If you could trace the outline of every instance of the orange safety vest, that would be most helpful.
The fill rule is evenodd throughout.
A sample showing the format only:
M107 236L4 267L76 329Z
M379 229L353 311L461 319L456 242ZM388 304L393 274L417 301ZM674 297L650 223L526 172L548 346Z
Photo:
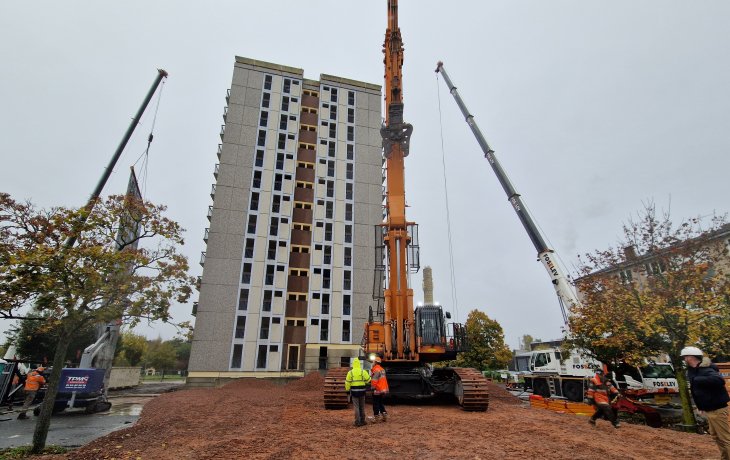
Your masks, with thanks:
M593 399L596 404L601 404L606 405L610 404L609 394L617 394L618 390L612 385L611 381L607 379L605 385L597 375L590 379L590 385L587 393L587 397Z
M26 391L38 391L42 385L46 383L45 379L42 375L35 371L28 374L25 384L24 389Z
M379 364L375 364L371 370L371 385L374 391L374 394L377 395L387 394L389 390L385 371L383 367Z

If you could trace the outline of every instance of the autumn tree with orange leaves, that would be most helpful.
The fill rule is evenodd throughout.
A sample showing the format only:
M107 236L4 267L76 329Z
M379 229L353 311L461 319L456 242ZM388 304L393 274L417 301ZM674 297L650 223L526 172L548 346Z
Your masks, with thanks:
M33 439L33 452L41 452L45 444L50 418L67 349L73 337L87 325L121 320L132 326L142 320L170 320L170 307L173 302L185 303L191 294L194 281L188 274L188 261L177 249L183 244L182 229L177 223L164 216L165 207L123 196L114 196L94 202L93 212L89 213L90 206L78 209L58 207L47 210L38 209L29 202L16 202L8 194L0 193L0 318L9 319L27 317L42 318L44 326L53 331L58 338L53 359L53 367ZM66 243L74 238L77 243L71 247Z
M667 213L658 216L654 205L650 202L637 217L624 224L622 241L615 247L587 254L581 261L581 277L575 282L583 303L570 312L568 340L571 346L586 351L595 358L606 363L622 361L637 364L645 357L667 354L675 368L683 407L683 420L686 425L696 425L680 351L684 346L697 345L711 357L723 354L730 348L730 260L727 241L730 234L730 226L723 217L715 218L707 225L697 219L690 219L675 227Z

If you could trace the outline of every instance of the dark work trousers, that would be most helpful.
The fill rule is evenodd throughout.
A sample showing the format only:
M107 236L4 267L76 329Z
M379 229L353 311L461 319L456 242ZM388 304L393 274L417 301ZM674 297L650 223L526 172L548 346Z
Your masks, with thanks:
M352 391L351 395L354 408L355 418L355 426L361 426L366 424L365 401L365 391L359 392Z
M609 421L615 425L617 422L617 417L615 412L611 406L607 404L597 404L595 413L591 416L591 420L596 420L602 417Z
M372 398L373 406L373 410L374 416L378 416L378 415L386 413L384 402L384 395L379 395L373 394Z

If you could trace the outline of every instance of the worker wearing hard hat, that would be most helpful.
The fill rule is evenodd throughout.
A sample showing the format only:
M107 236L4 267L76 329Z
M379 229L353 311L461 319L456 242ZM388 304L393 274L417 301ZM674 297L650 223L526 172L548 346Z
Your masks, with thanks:
M46 381L42 374L45 369L44 367L38 367L27 374L24 388L25 398L21 411L17 419L24 419L28 418L26 414L27 411L32 404L40 387L46 383Z
M708 421L709 430L720 450L722 460L730 460L730 424L728 420L728 404L730 397L725 387L725 382L717 367L696 347L690 346L682 349L680 354L687 365L687 377L690 385L691 393L698 410L703 411Z
M604 371L599 369L590 381L588 390L586 396L596 408L595 412L589 420L590 424L595 425L598 418L603 417L611 422L616 429L620 426L616 413L610 405L612 397L618 396L618 391L613 385L611 381L605 376Z
M381 364L382 360L380 356L375 356L373 360L374 364L370 371L371 379L371 384L373 391L373 395L372 399L373 405L374 421L386 421L388 415L385 409L384 402L384 398L389 391L385 370Z
M365 405L365 394L369 385L371 380L369 371L362 369L359 358L354 358L351 367L346 376L345 385L345 389L351 396L354 408L355 418L355 426L363 426L366 424Z

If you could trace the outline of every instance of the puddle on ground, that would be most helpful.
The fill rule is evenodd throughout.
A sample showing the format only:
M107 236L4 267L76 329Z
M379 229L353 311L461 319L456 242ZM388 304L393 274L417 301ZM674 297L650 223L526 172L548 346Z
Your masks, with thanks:
M141 413L143 405L138 403L120 403L116 404L112 401L112 406L110 410L103 414L114 415L139 416Z

